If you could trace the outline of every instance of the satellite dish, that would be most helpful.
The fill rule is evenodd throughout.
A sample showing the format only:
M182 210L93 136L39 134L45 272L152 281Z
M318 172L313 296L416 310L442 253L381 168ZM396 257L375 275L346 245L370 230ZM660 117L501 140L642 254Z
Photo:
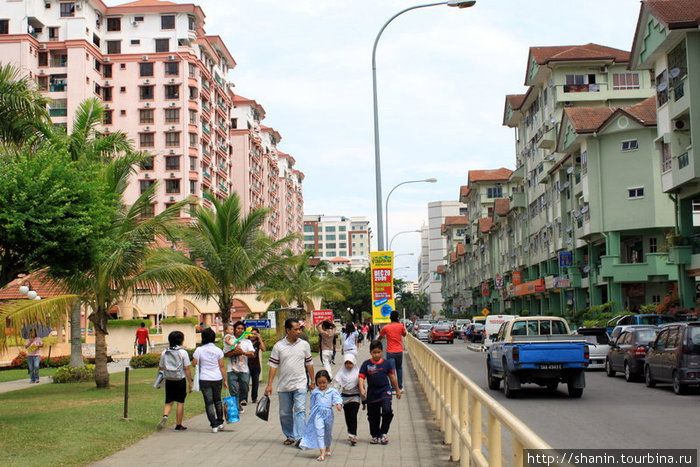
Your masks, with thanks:
M659 83L657 86L657 91L665 91L667 88L668 86L666 81Z
M568 169L567 167L567 174L569 174L573 173L573 169L574 171L573 167L569 167Z
M679 76L680 74L680 68L676 67L672 69L671 69L669 73L669 75L671 78L675 78Z

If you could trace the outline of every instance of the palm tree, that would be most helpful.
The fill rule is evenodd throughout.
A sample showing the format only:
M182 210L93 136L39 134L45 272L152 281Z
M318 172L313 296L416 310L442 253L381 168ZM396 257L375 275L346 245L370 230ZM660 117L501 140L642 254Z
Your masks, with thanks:
M198 290L202 294L207 295L217 302L223 323L229 322L234 293L249 290L266 282L278 269L288 262L288 258L279 255L281 249L297 238L297 235L289 235L277 240L273 239L262 230L262 224L270 211L265 208L253 208L248 215L244 215L238 194L234 193L222 200L218 200L209 194L205 194L212 204L212 208L197 208L194 213L194 221L179 232L179 238L189 251L191 256L211 278L216 284L215 290Z
M6 152L9 146L19 147L24 143L45 130L50 122L46 108L46 101L38 90L35 82L27 75L22 75L21 70L9 64L0 65L0 141Z
M307 323L311 321L310 314L313 308L312 298L320 298L327 300L343 300L351 289L350 283L344 279L329 273L329 267L327 261L321 261L313 267L309 261L314 255L313 251L308 250L301 255L295 255L288 249L283 255L289 259L289 265L281 270L269 281L264 284L259 290L259 299L284 302L289 305L294 303L305 310Z

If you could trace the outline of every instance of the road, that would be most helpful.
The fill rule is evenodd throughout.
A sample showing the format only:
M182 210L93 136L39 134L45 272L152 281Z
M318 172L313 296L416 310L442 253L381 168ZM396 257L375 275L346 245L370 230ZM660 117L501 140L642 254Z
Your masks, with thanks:
M698 433L698 417L700 413L700 391L696 390L685 396L674 395L670 385L658 384L656 388L647 388L643 382L627 383L621 375L611 378L607 377L604 371L590 370L586 372L586 387L581 399L572 399L568 397L565 384L561 384L557 392L552 395L536 385L526 384L518 399L506 399L502 391L488 390L486 375L486 353L469 350L464 342L456 341L453 345L440 343L428 345L448 362L481 387L526 424L554 448L598 449L603 448L635 449L700 449L700 437Z

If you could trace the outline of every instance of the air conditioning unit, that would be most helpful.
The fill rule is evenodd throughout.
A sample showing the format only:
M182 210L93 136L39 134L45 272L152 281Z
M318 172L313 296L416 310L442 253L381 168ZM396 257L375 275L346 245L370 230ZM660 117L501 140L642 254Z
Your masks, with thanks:
M143 105L146 107L150 107L150 103L148 102L147 102Z
M111 60L111 58L109 57L104 57L103 60L105 62L110 62Z
M39 47L39 49L44 50L48 47L47 46L46 44L40 44Z
M109 104L105 104L104 107L106 109L110 109L110 105Z
M175 197L174 196L170 196L169 199L169 201L173 202L175 201Z
M45 70L40 70L39 73L40 75L44 75L45 74Z
M174 83L175 81L175 79L174 78L170 78L169 81L170 83Z
M170 149L169 152L169 154L173 154L176 152L172 149Z
M149 177L150 179L150 175L147 173L145 173L144 176L144 178L148 179Z
M170 178L175 178L175 173L170 173Z
M145 79L144 82L144 84L148 84L150 83L150 79Z
M137 27L139 23L135 18L131 20L131 22L132 26Z
M82 3L80 2L76 2L74 6L75 6L75 9L79 9L78 10L82 8Z
M104 84L104 86L110 86L110 81L105 81Z
M144 130L148 131L150 130L150 126L146 126L145 125Z
M178 104L175 102L171 102L170 105L170 107L174 107Z
M150 58L148 56L142 56L142 61L146 61Z
M177 58L173 55L168 55L167 59L170 60L174 60Z
M170 127L169 125L169 130L174 130L177 128L173 125L171 125Z
M676 131L684 131L689 129L689 121L686 119L674 119L676 120L672 120L673 130Z

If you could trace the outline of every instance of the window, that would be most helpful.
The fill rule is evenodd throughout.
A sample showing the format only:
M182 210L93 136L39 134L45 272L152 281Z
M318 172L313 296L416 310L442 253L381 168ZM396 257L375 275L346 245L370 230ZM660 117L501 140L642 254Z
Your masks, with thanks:
M150 205L145 207L141 213L141 217L144 218L153 218L155 214L155 209L154 205ZM150 293L150 289L145 289L148 290Z
M502 187L490 187L488 188L487 189L487 197L490 198L501 198L502 196Z
M180 191L180 180L178 179L169 179L165 181L166 193L179 193Z
M640 89L639 79L639 75L636 73L613 73L613 90Z
M338 237L339 240L346 240L347 238L347 234L339 234Z
M660 106L664 104L668 101L668 74L667 70L663 70L661 73L656 76L655 80L657 99L657 106Z
M314 229L312 225L304 225L304 227L303 231L306 232L314 232Z
M67 3L60 3L60 17L74 17L75 8L75 4L73 2Z
M165 143L166 147L179 146L180 142L180 133L178 132L166 132L165 135Z
M661 148L661 161L662 173L672 170L672 161L670 147L670 143L662 143Z
M189 170L192 171L196 171L197 169L197 158L192 156L190 156L189 159Z
M684 80L688 72L687 69L686 46L685 39L674 48L668 55L669 87L674 90L674 101L677 101L685 95L684 86Z
M165 85L165 98L168 99L178 99L179 97L179 85Z
M140 147L153 147L154 145L154 133L140 133L139 135L139 139Z
M326 249L335 249L336 247L336 243L326 243L325 246Z
M196 110L189 109L188 111L189 117L189 123L192 124L196 124L197 122L197 114Z
M107 31L120 31L121 29L121 19L120 17L116 17L114 18L107 18Z
M130 44L133 45L140 45L140 40L138 39L132 39L131 41L130 39Z
M147 62L145 63L139 63L140 72L140 76L143 77L153 77L154 75L154 66L153 62Z
M140 168L143 170L153 170L154 168L154 157L152 156L147 156L140 164Z
M596 92L600 90L596 82L596 74L570 74L566 76L566 83L564 87L564 92Z
M198 135L195 133L189 133L189 146L192 147L197 147L198 139Z
M650 237L649 240L649 252L651 253L655 253L658 251L657 238L655 237Z
M102 67L102 72L103 78L112 78L112 65L110 64L103 64Z
M586 174L587 172L587 151L583 151L580 156L581 160L581 174Z
M146 85L148 86L139 86L139 95L141 100L153 100L154 98L154 86L150 85Z
M9 20L7 19L0 19L0 34L4 35L9 34Z
M163 15L165 16L161 16L161 29L174 29L175 27L175 16L173 15Z
M341 232L345 232L346 230L346 226L342 225L340 227L339 225L338 231Z
M166 109L165 112L165 119L166 123L179 123L180 119L179 117L180 113L180 109Z
M632 199L636 198L640 198L644 197L644 188L642 187L638 187L636 188L632 188L628 189L628 198Z
M106 125L110 125L114 122L112 121L113 115L113 110L105 110L103 114L103 124Z
M194 30L196 26L195 18L193 16L189 16L188 14L188 29L190 30Z
M111 87L103 87L102 90L103 96L103 100L107 102L111 102L112 100L113 88Z
M192 100L196 100L198 97L198 90L196 87L190 86L189 87L189 99Z
M164 64L165 68L165 75L168 76L179 76L179 62L167 62Z
M335 241L336 239L336 235L334 234L327 234L325 237L326 240L331 240Z
M197 182L194 180L190 180L189 187L189 193L192 194L197 194Z
M312 235L304 235L304 240L310 242L314 241L314 236Z
M144 193L148 188L154 184L154 180L140 180L139 185L140 183L140 193Z
M180 156L166 156L165 160L166 158L165 164L166 170L179 170L180 168Z
M52 41L57 41L59 37L59 28L57 27L49 27L49 40Z
M196 67L193 63L189 63L188 61L188 69L189 77L192 78L196 78Z
M169 52L169 39L155 39L155 52Z
M149 124L154 123L154 113L153 109L140 109L139 112L139 120L141 124Z
M121 41L119 40L108 40L107 43L107 53L110 54L117 54L121 53Z
M638 149L638 141L636 140L628 140L626 141L622 141L622 151L629 151Z
M325 228L325 232L335 232L336 230L335 226L326 226Z

